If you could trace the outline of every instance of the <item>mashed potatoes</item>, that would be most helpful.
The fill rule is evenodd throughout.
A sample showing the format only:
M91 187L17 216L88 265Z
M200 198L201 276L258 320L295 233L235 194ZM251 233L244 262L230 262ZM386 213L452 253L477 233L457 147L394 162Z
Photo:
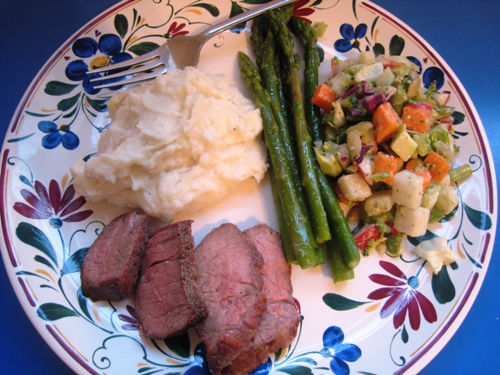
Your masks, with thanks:
M116 205L141 208L149 215L170 221L178 211L193 212L219 200L240 182L252 177L259 181L264 177L267 168L265 147L260 137L262 130L262 119L253 102L243 96L234 83L225 78L205 73L192 67L184 70L171 71L155 80L126 91L117 92L108 104L111 126L103 132L98 143L97 153L86 162L79 160L71 168L76 190L90 201L106 200Z

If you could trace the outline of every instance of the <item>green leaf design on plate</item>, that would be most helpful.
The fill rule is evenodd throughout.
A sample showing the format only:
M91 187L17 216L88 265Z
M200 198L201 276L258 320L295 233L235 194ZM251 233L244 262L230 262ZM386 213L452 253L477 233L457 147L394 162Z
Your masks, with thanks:
M256 5L266 3L269 1L267 0L243 0L245 1L241 1L241 3L248 4Z
M405 40L397 35L394 35L391 39L389 47L390 55L393 55L400 56L405 46Z
M481 230L488 230L490 229L492 225L492 221L489 215L488 214L478 210L472 208L466 204L464 202L464 206L465 212L468 218L473 225L477 228Z
M191 345L188 332L184 332L184 333L178 336L173 337L164 339L166 346L173 352L183 358L190 358L190 349Z
M78 250L69 257L64 264L61 273L62 276L66 275L71 273L80 272L83 261L88 251L88 247L86 247Z
M371 35L372 39L373 38L375 33L376 27L376 25L380 17L381 16L377 16L372 23L370 31Z
M29 111L25 111L25 113L31 116L38 117L48 117L53 115L53 113L38 113Z
M465 118L465 116L463 113L456 111L455 110L452 114L453 120L454 118L453 125L457 125L463 123Z
M79 85L68 84L63 82L57 81L49 81L46 85L44 92L49 95L54 96L59 96L64 95L69 93Z
M78 303L80 307L81 310L84 314L89 320L93 321L93 319L90 313L88 308L87 299L82 293L81 288L79 288L77 292Z
M126 17L122 14L117 14L114 19L114 26L117 32L123 40L128 31L128 21Z
M427 230L425 234L423 236L415 237L407 236L408 240L413 246L417 246L420 242L438 237L437 235L432 232L428 230Z
M62 318L74 316L80 316L76 312L62 305L54 303L46 303L41 305L40 305L37 311L38 316L42 319L48 321L54 321Z
M205 9L214 17L215 17L219 16L220 12L218 8L214 5L213 4L201 3L197 3L199 4L194 4L191 6L195 7L199 7ZM233 3L234 5L234 2Z
M55 270L53 266L45 257L38 255L37 254L34 258L35 261L40 263L52 269L53 270Z
M232 2L230 14L230 17L233 17L240 14L244 12L243 8L236 2Z
M25 136L17 138L15 138L7 140L8 143L13 143L22 141L29 138L35 134L36 133L33 133L29 134Z
M56 254L52 245L47 237L41 230L34 226L30 224L25 222L21 222L16 229L16 234L21 241L26 244L32 246L41 251L51 259L53 263L57 266L58 265L57 258Z
M89 97L86 97L86 99L89 105L95 110L102 113L107 111L107 107L106 102L107 104L108 99L103 100L97 99L93 99Z
M385 53L385 48L382 44L378 43L374 43L376 44L373 47L373 52L376 54L384 55Z
M81 95L79 92L78 94L72 97L65 99L61 100L57 105L58 110L62 111L63 112L68 110L74 106L78 101Z
M438 274L432 273L432 281L431 283L433 292L436 299L440 304L445 304L451 301L455 298L456 293L454 285L448 273L447 266L443 266Z
M279 372L288 373L286 374L295 375L308 375L313 374L312 370L309 367L297 365L289 365L291 366L281 367L279 368Z
M318 44L317 47L318 54L320 62L320 63L324 61L325 55L324 49Z
M156 43L152 42L142 42L129 47L129 51L139 56L150 52L159 47L160 46Z
M406 325L403 325L403 328L401 334L401 338L403 343L408 343L409 339L408 330L407 332Z
M354 309L369 302L361 302L352 300L345 297L341 295L333 293L327 293L322 298L324 303L328 306L334 310L339 311L345 311Z

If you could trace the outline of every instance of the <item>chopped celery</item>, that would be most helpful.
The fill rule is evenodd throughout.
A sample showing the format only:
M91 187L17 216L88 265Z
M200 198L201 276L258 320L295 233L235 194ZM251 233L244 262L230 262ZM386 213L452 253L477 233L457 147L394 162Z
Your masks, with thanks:
M458 167L452 169L448 172L451 180L452 182L456 182L460 180L471 176L472 174L472 169L470 165L469 164L465 164Z
M427 134L426 134L417 133L412 136L413 140L417 143L417 151L419 156L422 157L426 156L428 154L433 151L431 145L431 143Z
M445 216L442 212L436 209L432 209L430 213L429 219L429 223L433 223L438 222Z

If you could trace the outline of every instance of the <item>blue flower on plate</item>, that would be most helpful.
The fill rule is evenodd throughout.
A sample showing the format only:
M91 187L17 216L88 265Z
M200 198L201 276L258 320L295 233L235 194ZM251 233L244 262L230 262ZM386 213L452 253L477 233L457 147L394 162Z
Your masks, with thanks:
M323 343L324 347L321 351L321 354L326 357L331 357L330 368L333 373L337 375L348 375L350 372L349 365L345 362L356 362L361 356L361 349L355 344L344 343L344 334L341 328L337 326L331 326L326 329L323 335Z
M42 139L42 146L47 149L53 149L61 144L62 144L64 148L68 150L72 150L76 149L79 145L79 139L77 135L70 130L70 126L66 125L58 126L55 122L51 121L41 121L37 124L40 131L47 134Z
M442 88L444 84L445 80L444 72L439 68L437 67L428 67L424 72L422 78L424 86L427 88L434 82L435 82L436 88L438 90Z
M122 41L117 35L111 34L102 34L98 41L88 37L79 38L72 44L72 50L75 55L80 58L69 63L65 70L66 77L72 81L77 82L82 81L84 91L89 94L96 94L101 90L94 87L98 84L89 81L90 79L101 76L100 74L87 74L88 70L107 66L128 60L132 58L130 54L122 51ZM87 61L90 57L91 61Z
M342 52L347 52L354 48L360 51L360 44L359 40L365 37L367 30L367 25L363 23L358 25L356 28L349 24L345 23L340 26L340 33L343 38L335 41L334 46L335 50Z

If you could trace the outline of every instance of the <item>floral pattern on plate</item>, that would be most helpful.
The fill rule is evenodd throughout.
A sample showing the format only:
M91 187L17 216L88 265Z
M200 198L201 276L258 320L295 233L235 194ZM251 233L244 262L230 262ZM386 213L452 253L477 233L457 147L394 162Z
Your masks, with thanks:
M105 225L123 210L116 207L88 202L73 189L69 168L76 159L92 157L100 133L109 126L106 103L86 73L89 68L113 64L150 51L174 36L193 33L207 25L241 12L253 5L256 1L213 0L190 2L183 0L126 0L110 12L89 22L54 55L26 93L28 100L15 116L2 151L2 199L3 253L8 271L17 282L14 286L27 301L26 311L36 326L47 332L49 345L62 350L62 358L77 372L116 374L130 373L147 374L208 374L203 346L193 330L175 338L163 340L146 340L140 335L132 301L93 303L81 294L79 274L81 263L88 248ZM490 161L491 157L478 116L458 80L436 52L396 18L369 2L345 0L298 0L293 14L312 22L326 21L328 27L318 46L323 62L320 73L322 81L329 77L329 60L332 56L351 57L364 50L406 56L418 65L425 85L435 82L439 89L450 92L450 104L457 108L453 116L454 137L461 148L458 163L471 163L474 176L457 185L461 202L456 210L434 225L421 238L408 238L403 254L397 258L372 254L363 258L352 282L334 285L327 270L320 267L310 270L293 269L292 279L296 301L302 317L299 333L291 347L270 356L268 361L255 370L255 374L281 373L296 374L402 373L409 369L416 371L427 363L445 343L443 336L457 328L474 298L485 273L495 236L496 189ZM195 215L194 234L197 242L209 228L222 221L233 221L243 227L262 221L277 227L267 181L259 187L244 187L219 205ZM236 50L248 48L248 25L241 25L213 39L203 50L200 68L223 74L232 73L237 80ZM423 240L445 235L459 260L434 275L424 261L411 253L411 248Z

